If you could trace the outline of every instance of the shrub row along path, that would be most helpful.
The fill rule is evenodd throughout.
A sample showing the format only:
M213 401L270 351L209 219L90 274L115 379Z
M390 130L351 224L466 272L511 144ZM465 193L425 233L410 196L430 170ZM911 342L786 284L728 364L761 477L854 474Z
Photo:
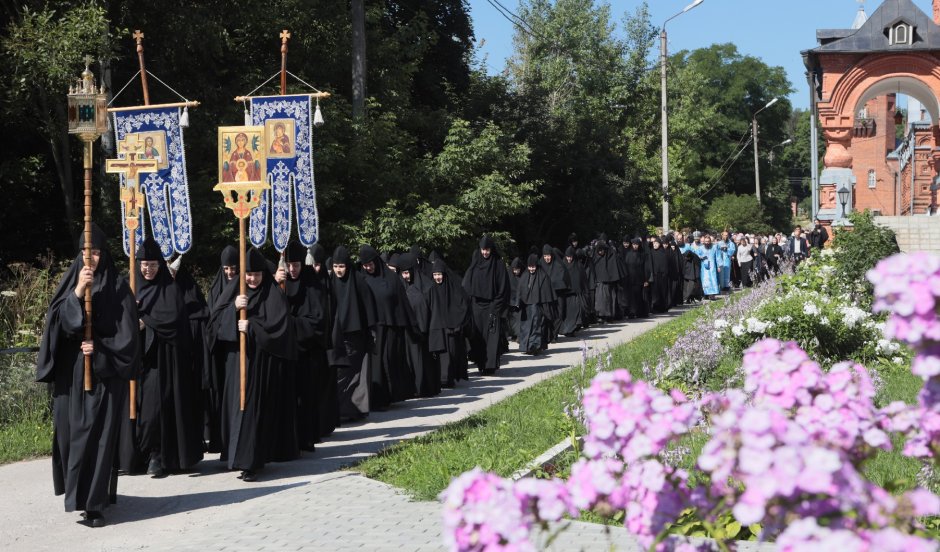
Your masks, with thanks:
M64 513L61 497L53 497L49 458L0 466L0 520L0 546L4 551L69 550L442 550L441 505L437 502L417 502L391 486L342 469L401 440L413 438L465 417L581 362L580 344L583 339L593 349L618 346L681 313L681 309L669 315L590 328L573 338L562 338L543 356L527 357L515 352L505 355L503 366L494 377L474 377L432 398L408 401L385 412L373 412L365 423L342 426L313 453L293 462L268 464L257 483L244 483L223 468L216 455L208 455L195 472L155 480L147 476L121 476L118 503L107 511L108 527L93 530L78 523L78 513ZM625 530L574 521L550 547L558 550L640 550Z

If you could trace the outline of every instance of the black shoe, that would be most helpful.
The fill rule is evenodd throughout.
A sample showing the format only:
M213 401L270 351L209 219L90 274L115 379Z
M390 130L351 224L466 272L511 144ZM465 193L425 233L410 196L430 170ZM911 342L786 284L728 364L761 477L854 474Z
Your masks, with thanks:
M243 472L242 480L246 482L254 482L258 481L258 477L256 472L250 470L246 470L248 471Z
M152 476L152 478L162 478L166 477L166 473L161 464L157 459L151 459L147 470L147 474Z
M107 522L101 512L91 511L83 512L83 516L86 521L86 525L93 528L98 528L106 526Z

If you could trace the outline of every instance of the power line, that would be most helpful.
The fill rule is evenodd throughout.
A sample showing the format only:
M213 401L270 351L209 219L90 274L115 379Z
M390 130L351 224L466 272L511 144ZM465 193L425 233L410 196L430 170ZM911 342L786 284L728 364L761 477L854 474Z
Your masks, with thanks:
M710 192L721 178L726 174L747 148L751 144L753 137L749 137L739 150L728 157L719 168L719 173L714 176L709 182L710 186L703 192L699 196L700 199ZM737 145L741 145L742 141L750 134L750 130L748 130L742 136Z

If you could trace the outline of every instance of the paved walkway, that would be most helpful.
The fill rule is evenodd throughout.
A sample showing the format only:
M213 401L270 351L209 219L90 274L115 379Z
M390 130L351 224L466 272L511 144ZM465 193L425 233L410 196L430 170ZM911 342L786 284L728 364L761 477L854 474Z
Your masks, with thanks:
M495 377L474 378L433 398L408 401L388 411L372 413L367 422L341 427L330 439L317 447L317 452L293 462L267 465L258 483L246 484L222 468L214 454L200 464L197 472L155 480L145 476L120 477L118 504L107 511L108 527L92 530L78 523L78 514L63 512L62 498L53 496L49 459L23 462L0 467L0 549L5 551L68 550L392 550L442 550L439 502L415 502L393 487L342 469L401 440L411 438L463 418L580 362L580 344L583 338L593 348L618 345L675 316L682 311L640 322L630 321L587 330L575 338L552 345L548 355L534 358L511 352ZM640 550L624 531L575 521L552 545L552 550Z

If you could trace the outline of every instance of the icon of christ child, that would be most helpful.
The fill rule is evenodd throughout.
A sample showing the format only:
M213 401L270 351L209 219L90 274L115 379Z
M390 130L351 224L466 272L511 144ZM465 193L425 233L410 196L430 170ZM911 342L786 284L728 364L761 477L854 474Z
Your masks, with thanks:
M291 144L290 139L286 134L286 128L284 123L275 123L274 130L275 134L271 141L269 152L269 154L291 154Z
M258 161L254 161L251 152L247 149L248 137L245 133L241 132L236 135L235 140L236 149L231 153L229 161L224 164L223 169L223 182L250 182L259 181L260 165Z

